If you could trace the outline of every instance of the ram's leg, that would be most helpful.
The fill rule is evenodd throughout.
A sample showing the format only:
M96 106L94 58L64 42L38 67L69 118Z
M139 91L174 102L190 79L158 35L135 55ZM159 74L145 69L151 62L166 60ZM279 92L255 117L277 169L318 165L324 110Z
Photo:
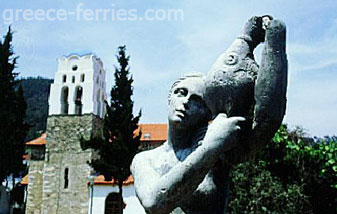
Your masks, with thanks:
M255 86L255 99L254 120L253 129L255 140L251 149L255 150L259 148L269 141L273 136L281 124L285 113L286 105L287 74L286 40L286 29L284 23L278 20L268 20L268 17L264 20L266 31L264 49L262 54L262 58Z

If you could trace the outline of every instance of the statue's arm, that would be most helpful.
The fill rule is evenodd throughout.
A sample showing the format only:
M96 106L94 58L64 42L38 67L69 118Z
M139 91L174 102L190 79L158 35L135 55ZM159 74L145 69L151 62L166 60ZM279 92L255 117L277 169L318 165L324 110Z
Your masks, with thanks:
M252 50L260 43L264 41L264 47L258 72L254 90L254 101L255 99L253 124L248 129L244 129L246 133L239 140L243 142L239 146L230 151L225 153L226 157L226 161L229 165L246 160L267 144L280 126L285 113L286 105L287 71L286 42L286 28L283 22L276 20L272 20L272 16L266 16L262 17L253 17L247 22L242 34L247 36L242 39L246 39Z
M263 49L261 61L255 86L255 105L254 110L253 133L255 139L251 142L250 149L252 153L253 153L267 143L273 136L282 123L282 120L285 113L286 105L287 72L286 41L286 28L284 23L279 20L271 20L266 17L265 24L266 30L265 34L264 49Z
M219 114L217 117L209 127L203 140L203 143L199 146L183 160L170 169L165 175L159 175L152 167L149 160L145 157L141 153L135 157L131 166L131 170L134 176L136 193L143 206L149 213L162 214L170 213L173 209L179 206L179 202L191 196L192 194L203 180L205 176L214 165L222 153L232 147L236 140L236 134L239 129L238 122L245 120L240 117L225 118L227 117L223 114Z

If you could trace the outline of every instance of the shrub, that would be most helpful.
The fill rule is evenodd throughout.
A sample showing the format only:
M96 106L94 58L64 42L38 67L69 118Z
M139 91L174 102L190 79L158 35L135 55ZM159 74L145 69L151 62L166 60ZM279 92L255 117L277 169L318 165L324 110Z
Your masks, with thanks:
M257 154L254 159L248 161L235 166L232 171L232 192L228 211L232 213L327 213L337 213L337 137L313 138L307 138L303 133L302 129L296 129L290 132L284 124L275 135L273 139L264 150Z

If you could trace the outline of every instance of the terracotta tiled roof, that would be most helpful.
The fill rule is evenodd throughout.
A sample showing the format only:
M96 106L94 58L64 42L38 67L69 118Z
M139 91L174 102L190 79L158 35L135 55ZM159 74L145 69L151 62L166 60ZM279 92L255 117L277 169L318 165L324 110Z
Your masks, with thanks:
M94 181L94 185L117 185L118 183L117 181L113 179L110 181L106 181L104 180L104 176L102 175L100 175L96 177ZM134 180L132 175L131 175L123 182L123 186L126 186L134 183Z
M46 133L43 133L40 137L35 139L31 141L26 143L26 145L46 145Z
M167 138L167 124L139 124L139 127L135 134L137 134L141 128L142 132L141 141L165 141ZM43 133L40 137L35 139L31 141L26 143L26 145L46 145L46 133Z
M100 175L96 177L94 181L94 185L116 185L119 183L113 179L110 181L105 181L103 175ZM127 186L134 183L134 180L132 175L130 175L127 180L123 182L123 186ZM28 174L22 178L21 183L23 185L28 185L29 180L28 178Z
M139 128L137 131L138 133L140 128L142 132L141 141L166 141L167 137L167 124L139 124Z
M28 174L22 178L21 183L23 185L28 185Z

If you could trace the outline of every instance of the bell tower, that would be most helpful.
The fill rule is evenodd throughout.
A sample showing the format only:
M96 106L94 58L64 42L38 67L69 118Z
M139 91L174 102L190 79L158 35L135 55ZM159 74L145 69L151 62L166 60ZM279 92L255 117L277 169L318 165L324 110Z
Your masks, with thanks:
M58 68L55 74L54 82L51 86L49 100L49 113L47 121L46 142L44 160L40 168L30 168L29 175L34 175L35 181L30 179L31 188L28 187L28 204L26 209L26 213L31 214L39 213L46 214L57 214L72 213L87 214L89 205L89 188L87 184L87 178L90 174L92 170L88 163L93 157L93 151L88 149L83 151L80 145L81 138L89 139L92 136L102 135L102 119L104 115L104 100L106 99L105 84L105 72L102 61L93 54L89 54L81 56L76 54L71 55L58 59ZM40 194L31 194L36 192ZM39 186L36 182L40 182Z
M106 97L105 90L105 72L102 61L92 54L81 56L74 54L67 57L58 58L58 69L55 75L54 82L51 86L49 102L49 115L79 115L91 113L101 118L103 117L104 111L104 101Z

